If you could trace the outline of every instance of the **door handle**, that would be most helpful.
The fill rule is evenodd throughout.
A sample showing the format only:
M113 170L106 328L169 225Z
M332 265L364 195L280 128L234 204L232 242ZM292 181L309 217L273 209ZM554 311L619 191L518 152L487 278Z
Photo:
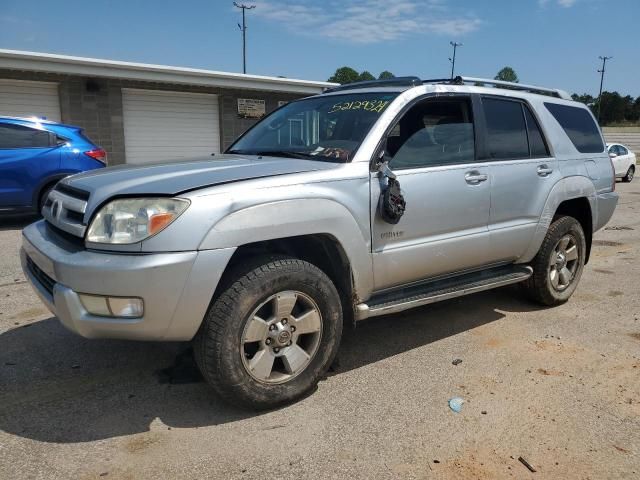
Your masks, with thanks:
M476 171L472 171L465 174L465 181L469 184L475 185L485 181L488 180L488 175L484 174L479 173L481 172Z
M537 174L542 177L545 177L553 173L553 169L550 168L546 165L540 165L537 170Z

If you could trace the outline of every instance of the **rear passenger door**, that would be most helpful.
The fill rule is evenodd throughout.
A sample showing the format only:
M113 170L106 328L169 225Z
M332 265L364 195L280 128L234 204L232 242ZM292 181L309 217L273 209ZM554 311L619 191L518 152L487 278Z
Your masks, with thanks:
M483 96L482 100L486 143L486 159L489 165L491 180L491 207L488 225L491 245L490 254L491 260L495 262L512 262L524 254L535 231L546 200L553 186L561 178L556 159L552 157L542 129L533 109L523 100L494 96Z

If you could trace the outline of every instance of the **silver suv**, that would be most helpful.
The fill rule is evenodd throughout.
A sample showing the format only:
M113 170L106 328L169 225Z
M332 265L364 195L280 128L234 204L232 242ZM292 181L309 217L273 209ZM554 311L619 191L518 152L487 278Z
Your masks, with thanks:
M204 377L223 398L261 409L292 401L313 389L337 353L344 324L518 282L529 297L547 306L566 302L575 290L589 257L593 233L609 222L617 202L613 168L600 131L589 109L557 90L471 78L426 81L407 77L333 88L320 95L292 102L271 113L236 141L223 155L185 162L116 167L65 178L51 191L43 210L44 220L24 228L22 255L24 272L43 301L67 328L85 337L194 342L195 359Z

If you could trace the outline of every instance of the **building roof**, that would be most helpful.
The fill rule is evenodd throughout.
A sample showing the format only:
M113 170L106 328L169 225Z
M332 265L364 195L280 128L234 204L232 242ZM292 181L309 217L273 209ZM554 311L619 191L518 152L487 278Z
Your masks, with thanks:
M318 94L325 88L335 86L335 83L266 76L252 75L182 67L128 62L43 53L0 49L0 68L16 70L78 75L93 77L103 77L166 83L268 91L305 94Z

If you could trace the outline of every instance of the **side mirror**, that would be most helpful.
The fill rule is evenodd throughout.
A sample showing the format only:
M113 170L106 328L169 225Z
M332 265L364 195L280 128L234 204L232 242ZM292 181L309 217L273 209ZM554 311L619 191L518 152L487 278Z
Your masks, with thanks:
M615 153L609 153L609 155L611 159L615 159L618 155Z
M384 221L390 224L398 224L406 209L406 203L398 180L395 174L389 166L388 162L384 158L384 150L379 155L377 168L380 181L381 192L378 209L381 216Z

